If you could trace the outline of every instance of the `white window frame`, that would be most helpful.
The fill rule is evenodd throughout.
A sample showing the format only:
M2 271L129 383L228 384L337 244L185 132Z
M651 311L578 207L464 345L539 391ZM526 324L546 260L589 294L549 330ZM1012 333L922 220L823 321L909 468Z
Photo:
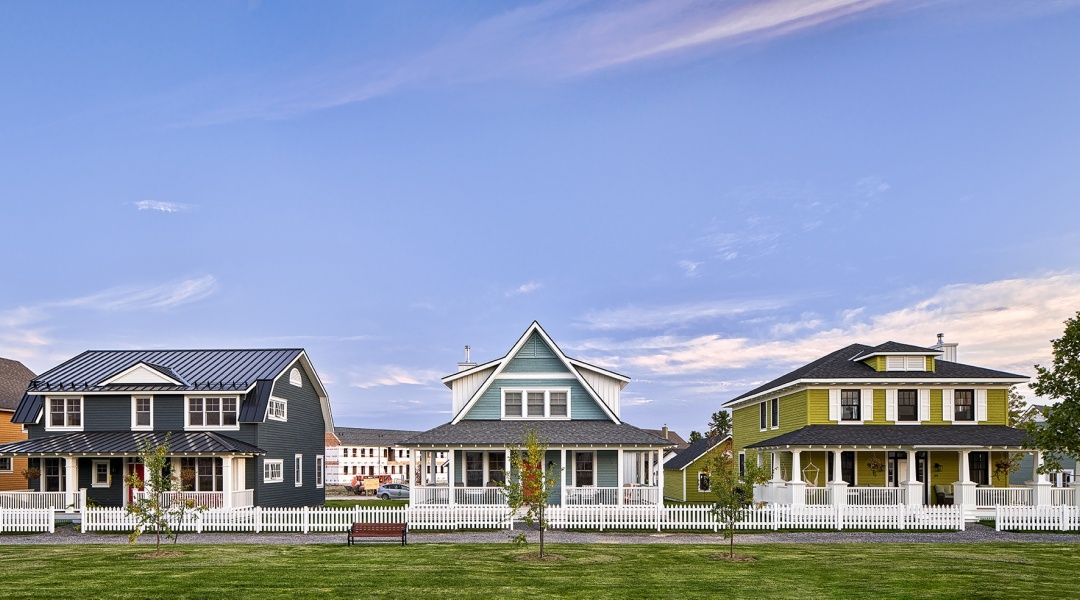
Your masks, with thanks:
M323 488L325 476L324 471L325 468L324 455L316 455L315 464L315 484L316 488Z
M45 402L44 410L45 426L45 431L82 431L85 424L85 402L83 396L47 396ZM52 413L51 409L53 400L59 400L64 402L65 409L64 414L64 426L53 426L51 417ZM79 402L79 426L70 426L66 424L68 420L68 401L76 398Z
M106 459L103 460L95 459L92 460L91 473L91 477L92 487L97 488L106 488L111 487L111 467L110 460ZM105 465L106 473L106 481L104 482L99 481L98 476L98 465Z
M763 401L759 403L759 413L758 417L759 425L759 431L766 431L768 427L769 422L768 415L768 401Z
M779 407L780 399L778 397L770 400L770 406L769 408L770 412L769 419L770 429L779 429L780 425L779 414Z
M189 396L185 396L184 411L184 418L185 430L193 430L200 431L215 430L234 431L240 429L239 417L240 411L240 397L233 395L194 394ZM236 421L235 425L206 425L206 398L215 398L219 400L219 411L222 416L222 422L224 419L225 412L222 408L225 400L230 399L234 400L235 406ZM202 399L202 403L203 425L194 425L190 423L191 413L190 407L192 399Z
M14 457L0 457L0 473L12 473L13 469ZM3 461L7 461L7 468L3 468Z
M299 387L303 387L303 381L302 377L298 368L295 367L291 369L289 376L289 383L294 386Z
M699 470L697 480L697 492L711 492L711 475L708 471L704 470ZM709 482L709 486L705 488L702 488L702 476L708 477Z
M265 459L263 462L263 483L266 484L283 482L283 459ZM276 477L273 472L276 470Z
M294 454L294 487L303 487L303 471L302 467L303 463L303 454Z
M284 422L288 422L288 403L287 399L271 396L268 401L266 419Z
M567 387L540 388L534 387L509 387L500 389L500 417L505 420L571 420L572 404L571 389ZM528 411L528 396L529 392L536 393L541 391L544 395L544 416L529 416ZM521 393L522 416L507 416L506 411L506 395L509 392ZM566 393L566 415L552 416L551 411L551 393Z
M133 395L131 398L131 429L138 431L146 431L153 430L154 422L154 397L151 395ZM137 417L138 413L137 408L138 400L148 399L150 403L150 421L149 425L137 425Z
M584 449L578 448L572 450L571 455L572 487L585 487L587 486L579 486L577 479L578 472L576 459L578 453L588 453L592 455L592 461L591 470L593 483L587 487L597 487L598 451L591 449Z
M926 364L926 356L913 356L899 355L897 356L886 356L886 371L891 372L923 372L927 371Z

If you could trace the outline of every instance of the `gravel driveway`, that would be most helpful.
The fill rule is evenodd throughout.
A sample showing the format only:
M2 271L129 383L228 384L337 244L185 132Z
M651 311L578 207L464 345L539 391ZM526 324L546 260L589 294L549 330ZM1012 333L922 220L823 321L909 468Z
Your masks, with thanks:
M965 531L936 533L808 532L753 534L737 534L736 541L740 544L785 543L969 543L994 542L1065 543L1080 543L1080 534L1046 533L1020 533L998 532L981 524L968 524ZM554 543L631 544L717 544L723 541L721 534L567 532L559 530L548 530L544 541ZM178 544L345 544L345 531L337 534L305 534L291 533L269 534L226 533L181 534ZM70 527L61 527L53 534L0 535L0 545L101 544L128 544L127 535L89 533L84 535ZM510 531L441 533L409 532L408 543L507 543L512 535ZM530 542L536 541L537 531L518 529L514 534L525 531ZM139 544L153 543L152 537L144 534ZM397 543L377 541L371 543Z

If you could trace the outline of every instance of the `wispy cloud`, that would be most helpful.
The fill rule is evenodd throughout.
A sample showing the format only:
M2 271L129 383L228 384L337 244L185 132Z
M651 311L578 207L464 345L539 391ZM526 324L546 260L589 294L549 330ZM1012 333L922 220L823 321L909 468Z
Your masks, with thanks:
M1004 280L981 284L960 284L947 286L930 296L907 307L879 314L872 314L864 307L845 310L830 328L815 330L825 325L817 317L802 320L778 333L792 334L806 328L808 334L783 340L709 334L693 336L658 336L619 341L593 340L578 344L590 352L607 356L607 360L623 368L638 369L660 376L672 376L744 368L768 368L774 377L790 366L804 363L853 342L875 344L890 340L927 345L934 344L936 333L944 332L948 340L960 343L959 357L962 362L1030 374L1034 363L1047 361L1050 356L1049 340L1060 335L1063 321L1073 315L1080 304L1080 274L1069 274Z
M586 314L580 320L580 324L588 329L601 330L623 330L662 329L686 326L696 322L746 315L757 312L777 309L791 303L790 299L759 299L744 301L719 301L660 306L629 306L621 308L595 311Z
M698 262L686 260L680 260L677 264L687 278L695 278L699 277L698 267L704 263Z
M170 308L200 300L212 294L217 289L217 281L211 274L202 277L170 283L147 286L134 286L113 288L89 295L62 301L47 303L44 307L74 307L108 311Z
M362 371L354 370L349 376L349 386L362 389L384 386L415 385L428 385L438 382L441 374L433 370L417 370L395 365L385 365Z
M532 281L518 286L512 289L507 291L505 295L508 297L530 293L540 289L544 286L542 283Z
M737 0L717 3L706 0L657 0L630 3L581 0L547 0L502 11L485 19L449 40L406 56L359 62L350 66L306 75L284 84L255 84L248 82L234 92L233 102L194 121L203 124L249 118L283 119L305 112L353 104L406 89L512 79L547 81L583 76L617 67L691 55L709 48L758 42L868 14L897 0Z
M192 205L170 202L154 200L142 200L133 203L137 210L142 211L154 211L166 213L177 213L191 210L196 207Z

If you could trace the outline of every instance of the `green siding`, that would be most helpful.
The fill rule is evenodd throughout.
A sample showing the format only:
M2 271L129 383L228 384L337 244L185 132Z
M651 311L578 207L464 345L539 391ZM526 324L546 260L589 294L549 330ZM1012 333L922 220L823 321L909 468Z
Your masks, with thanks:
M807 397L806 390L780 397L780 411L779 428L762 431L759 428L759 403L732 410L733 428L733 440L735 449L741 449L748 445L786 433L796 430L808 424ZM768 414L767 423L771 424L772 415ZM768 398L762 401L768 405L772 398Z
M607 420L608 418L601 407L594 402L585 389L576 379L498 379L486 390L463 418L469 420L499 420L501 416L502 388L570 388L571 417L574 420Z
M686 501L683 491L683 471L679 470L665 470L664 479L664 498L680 501Z
M829 393L827 389L812 389L807 390L808 404L808 424L827 424L836 422L829 420Z
M987 420L984 424L1003 425L1008 425L1007 389L991 389L987 391Z
M688 465L683 469L665 470L664 475L665 479L664 492L666 497L688 502L715 502L715 496L710 492L698 492L698 475L702 472L710 472L711 462L717 453L724 450L725 445L721 444L708 451ZM685 475L685 488L684 485L684 473Z
M873 409L873 413L871 421L868 423L877 424L887 424L892 422L890 421L886 421L886 393L884 389L874 389L872 393Z
M936 361L935 357L931 356L926 356L926 370L932 372L936 372Z
M886 356L876 356L863 360L862 362L872 368L876 371L881 372L886 370Z

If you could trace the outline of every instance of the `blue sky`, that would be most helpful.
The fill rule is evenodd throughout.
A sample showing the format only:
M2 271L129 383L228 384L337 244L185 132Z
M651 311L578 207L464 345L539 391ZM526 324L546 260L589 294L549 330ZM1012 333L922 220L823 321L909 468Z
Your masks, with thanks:
M535 318L569 355L630 375L622 416L637 426L702 429L724 400L851 342L932 344L938 331L959 344L960 361L1030 374L1080 303L1080 167L1080 1L812 0L615 2L556 0L534 2L287 3L283 2L1 4L0 14L0 194L3 210L0 352L40 372L85 349L152 347L305 347L327 385L338 425L424 429L448 420L451 396L437 378L453 371L468 343L479 362L501 356Z

